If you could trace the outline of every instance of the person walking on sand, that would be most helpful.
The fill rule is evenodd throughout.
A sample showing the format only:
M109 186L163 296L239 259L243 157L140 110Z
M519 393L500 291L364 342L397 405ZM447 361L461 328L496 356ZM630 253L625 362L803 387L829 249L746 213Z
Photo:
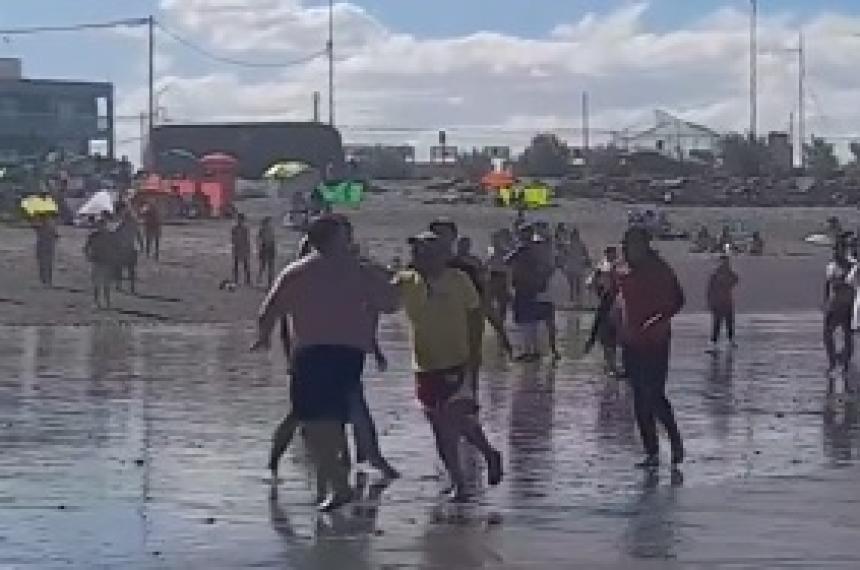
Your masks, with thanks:
M828 361L828 373L833 372L840 362L845 370L849 368L853 354L853 341L852 322L854 300L856 292L851 279L851 275L854 264L848 259L846 242L840 236L833 250L833 260L827 265L824 295L824 323L823 338ZM834 335L837 328L842 329L843 344L844 348L841 355L837 353L834 339Z
M642 227L632 227L625 233L622 246L628 270L620 276L620 333L624 351L625 366L633 391L635 414L646 456L636 467L653 468L659 466L659 444L656 421L660 421L667 430L671 446L671 462L674 467L684 462L684 446L671 405L666 395L666 383L668 378L671 338L671 320L683 307L685 300L683 291L674 272L652 247L650 233Z
M231 230L231 243L233 263L233 282L239 286L240 270L241 265L246 286L251 286L251 271L250 266L251 244L250 231L246 223L246 216L242 213L238 213L236 223Z
M471 280L465 273L448 265L450 253L447 242L437 234L427 231L410 239L413 269L401 272L395 277L410 325L417 397L433 430L439 455L449 473L454 500L461 502L469 498L459 457L459 441L464 438L481 452L487 463L489 484L494 486L501 482L503 475L501 453L491 446L476 416L477 404L469 379L474 339L480 335L484 318L481 299Z
M52 216L44 215L38 218L34 226L36 237L36 258L40 283L47 287L53 286L53 273L56 251L56 244L59 238L56 223Z
M363 388L360 383L358 387L350 396L349 419L353 425L356 453L356 462L360 464L367 462L374 468L380 471L387 480L399 478L400 474L391 466L382 453L376 428L365 397ZM282 456L288 448L298 424L294 411L290 411L276 429L273 437L269 463L269 468L272 473L272 481L277 482L278 465ZM374 317L373 328L372 353L379 371L384 373L388 367L387 359L381 349L377 335L379 316L377 313ZM280 321L281 337L285 355L290 362L293 353L288 318L283 316ZM351 253L360 259L359 253L354 242L351 224L343 218L351 245ZM313 250L304 237L299 259L309 255ZM364 264L370 264L369 260L361 260ZM348 463L348 453L343 460Z
M343 461L346 451L345 423L349 420L350 398L359 387L366 353L372 350L375 314L394 311L397 307L397 292L384 269L361 264L351 252L349 234L342 217L324 216L310 224L308 240L314 251L284 269L261 307L258 325L258 338L252 349L259 350L269 346L272 331L282 317L287 316L289 321L292 380L290 388L293 411L301 424L316 468L318 491L325 491L327 495L319 504L320 510L329 512L351 501L347 467Z
M274 281L277 250L275 236L271 217L267 216L262 221L257 236L257 242L259 266L258 277L258 284L261 283L264 275L267 277L267 283L270 288Z
M143 222L144 228L145 254L147 258L152 258L156 261L159 261L160 253L160 242L162 234L162 222L161 215L156 205L152 204L146 204L143 209Z
M479 296L481 310L479 314L482 318L477 321L472 331L474 335L470 338L472 356L468 375L470 384L476 396L479 388L479 379L482 362L483 342L485 327L485 322L489 322L495 331L503 350L509 355L512 349L503 322L498 314L493 309L487 294L487 281L486 270L481 260L471 253L471 239L458 243L459 231L455 222L448 218L438 218L429 225L428 230L439 237L439 244L445 253L447 267L461 271L468 276Z
M715 353L723 324L725 324L727 337L731 347L736 347L735 338L735 313L733 292L739 281L738 276L732 268L729 252L724 252L720 257L720 262L716 269L710 276L707 288L707 300L712 319L712 329L709 352Z
M113 261L114 257L115 241L113 233L108 228L108 215L102 215L97 220L95 229L87 237L84 248L84 256L91 265L91 275L95 305L98 309L111 307L111 289L114 273Z

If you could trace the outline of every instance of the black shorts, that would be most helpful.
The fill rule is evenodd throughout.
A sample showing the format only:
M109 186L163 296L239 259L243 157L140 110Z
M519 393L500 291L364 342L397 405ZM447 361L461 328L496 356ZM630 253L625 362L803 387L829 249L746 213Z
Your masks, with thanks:
M549 321L554 317L554 303L538 301L533 297L515 297L513 305L515 323L519 325Z
M292 367L292 379L290 389L293 411L298 419L302 421L326 420L347 423L349 416L349 399L352 393L360 387L365 358L364 352L358 348L332 345L317 345L300 349L294 357Z

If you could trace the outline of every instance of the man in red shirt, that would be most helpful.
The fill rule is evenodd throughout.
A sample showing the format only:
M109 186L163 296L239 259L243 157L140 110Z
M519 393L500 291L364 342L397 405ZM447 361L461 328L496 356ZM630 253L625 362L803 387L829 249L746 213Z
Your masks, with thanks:
M637 466L645 469L659 466L659 444L656 425L658 419L666 429L671 443L673 467L684 461L683 443L665 389L668 374L671 339L671 320L681 309L685 302L684 294L674 272L651 246L649 232L643 228L633 227L626 232L622 244L627 270L619 277L619 298L621 313L620 338L624 348L624 360L633 391L635 413L646 456Z

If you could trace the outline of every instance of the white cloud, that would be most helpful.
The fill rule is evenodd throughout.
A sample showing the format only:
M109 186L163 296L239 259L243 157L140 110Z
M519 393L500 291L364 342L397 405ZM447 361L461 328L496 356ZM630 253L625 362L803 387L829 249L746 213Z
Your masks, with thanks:
M527 38L486 31L455 37L426 39L394 30L355 3L336 3L338 120L348 140L433 143L438 128L452 127L452 142L464 145L499 143L525 144L532 131L558 129L575 144L579 136L569 130L580 124L579 101L582 90L590 91L596 140L614 130L650 121L654 108L666 108L719 130L744 130L748 124L748 15L727 1L726 6L678 29L656 30L647 21L648 2L639 2L601 13L586 14L574 22L561 23L543 38ZM808 39L810 132L837 134L860 130L860 112L854 111L860 84L855 54L860 40L849 34L860 30L860 19L825 11L805 21L787 11L763 15L759 39L766 53L761 56L761 130L785 129L797 102L796 56L783 50L796 46L798 29L805 29ZM162 0L163 20L174 29L208 49L246 59L269 61L286 60L324 48L327 35L327 9L295 0ZM172 85L164 101L174 119L219 120L230 118L303 119L311 116L311 92L326 90L326 63L323 57L305 65L265 73L228 67L190 66L175 44L170 50ZM385 134L359 128L383 125L399 129ZM499 126L495 133L489 127L456 130L457 125Z

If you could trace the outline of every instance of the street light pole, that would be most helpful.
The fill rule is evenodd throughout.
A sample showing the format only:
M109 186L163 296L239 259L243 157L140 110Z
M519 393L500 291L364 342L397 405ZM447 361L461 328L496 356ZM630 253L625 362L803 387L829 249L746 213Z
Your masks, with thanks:
M806 163L806 159L804 150L806 133L805 93L806 71L805 48L804 36L802 30L799 34L798 47L798 86L799 90L798 97L798 132L800 159L800 167L805 170Z
M751 0L750 42L750 136L751 140L756 140L757 136L758 113L757 104L758 77L757 28L758 6L757 0Z
M327 49L329 61L329 123L331 126L335 126L335 103L334 70L334 9L333 0L329 0L329 38L327 44Z
M148 125L145 155L144 168L150 171L153 165L152 143L154 127L155 103L154 80L154 18L151 14L147 19L148 31Z

